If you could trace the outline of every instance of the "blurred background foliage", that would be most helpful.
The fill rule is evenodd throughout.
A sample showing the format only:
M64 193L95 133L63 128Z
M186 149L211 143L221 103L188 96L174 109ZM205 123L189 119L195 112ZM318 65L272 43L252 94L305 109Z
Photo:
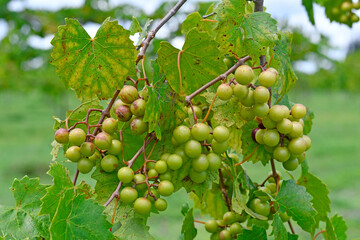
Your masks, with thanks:
M78 103L73 94L66 91L63 85L56 76L54 67L50 65L50 48L43 42L50 41L58 26L64 24L64 17L77 18L81 24L100 24L108 16L119 21L125 28L129 28L133 15L137 18L141 26L144 26L148 19L152 19L154 24L166 14L175 2L164 2L152 13L145 13L143 9L125 4L113 6L106 0L85 0L83 4L76 8L63 8L55 11L27 8L23 0L0 0L0 23L7 25L7 30L0 42L0 120L0 205L11 204L12 198L8 189L14 177L20 178L26 174L32 177L39 176L44 183L52 181L45 173L48 168L53 137L53 115L64 117L66 110L76 107ZM358 122L360 121L360 57L359 44L353 42L344 61L336 61L327 57L326 53L332 48L327 37L320 35L316 40L302 29L289 26L286 22L281 21L278 26L293 33L291 58L299 79L294 90L290 94L292 99L303 103L311 108L315 114L315 120L311 136L314 143L313 149L309 153L309 163L314 173L328 184L333 202L333 209L343 215L349 224L349 237L360 237L360 211L360 191L355 187L360 185L360 149L358 137L360 133ZM151 232L159 239L172 239L166 235L180 232L182 217L180 213L180 204L187 201L185 192L181 191L172 196L169 202L169 209L165 212L166 216L158 215L150 219ZM170 41L182 39L181 32L181 23L190 12L197 11L204 15L211 2L195 1L187 2L187 7L182 9L166 26L166 31L156 37L148 50L148 60L155 56L162 40ZM256 165L248 164L246 166L250 175L260 182L269 169L260 168ZM309 73L303 69L302 62L310 62L317 71ZM10 9L11 2L16 2L21 7ZM199 235L204 236L203 227L199 226ZM86 175L83 179L92 183L94 182ZM73 173L73 165L67 165ZM206 220L206 216L199 219ZM59 161L64 159L60 156Z

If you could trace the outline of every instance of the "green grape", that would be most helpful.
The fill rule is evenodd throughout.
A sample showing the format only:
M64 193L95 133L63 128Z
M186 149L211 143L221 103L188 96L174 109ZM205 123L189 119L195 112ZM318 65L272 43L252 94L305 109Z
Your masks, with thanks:
M214 233L218 231L218 225L216 221L217 220L208 220L205 224L205 228L207 232L212 233Z
M359 16L358 16L355 14L351 14L350 17L350 21L353 23L359 22L360 19Z
M340 17L339 22L342 23L347 23L349 20L349 16L345 14L342 14Z
M283 119L277 123L276 127L279 132L283 134L287 134L291 132L293 128L293 124L289 119L285 118Z
M88 157L94 154L95 150L95 145L91 142L85 142L81 144L80 149L82 155Z
M180 168L183 164L183 160L180 155L175 154L173 154L168 157L167 162L168 167L172 170L176 170Z
M159 211L165 211L167 208L167 204L166 200L162 199L163 198L158 198L155 202L154 204L156 209Z
M291 113L292 117L296 118L294 119L299 119L303 118L306 114L306 110L307 111L305 106L301 104L297 104L293 105L291 109Z
M135 200L134 204L134 208L135 212L141 214L141 215L145 215L149 213L151 209L151 205L152 207L150 200L144 197L143 197Z
M62 128L59 129L55 132L55 136L54 137L57 142L61 144L67 143L69 140L69 133L66 129Z
M202 123L197 123L192 127L191 131L191 135L194 139L199 141L203 141L208 138L208 136L210 133L210 129L206 124Z
M126 105L128 105L120 100L122 99L117 99L114 103L112 107L113 111L116 112L116 109L121 106Z
M220 240L230 240L232 239L230 231L225 229L226 230L222 230L219 235L220 236Z
M295 158L291 159L283 163L284 170L285 169L289 171L293 171L298 167L299 163L297 159L298 158Z
M143 117L145 113L146 105L146 104L145 100L141 99L138 99L136 100L132 103L130 107L131 113L138 117Z
M145 175L139 173L134 175L134 180L136 184L135 188L139 191L143 191L143 190L147 189L147 187L146 183L141 183L144 182L146 179Z
M168 168L167 165L167 163L165 161L161 160L160 160L156 162L155 165L155 170L159 173L161 174L166 172Z
M167 180L163 180L165 181L161 181L158 186L158 190L160 195L165 196L169 196L174 192L174 188L173 184L169 181Z
M250 88L248 94L245 98L241 99L241 102L244 106L249 107L253 106L255 104L254 97L254 91L251 89Z
M147 174L149 178L154 178L158 176L158 172L154 169L150 169Z
M101 133L97 134L94 140L95 145L100 149L102 150L106 150L110 148L112 143L112 139L110 135L108 133L104 132L99 132Z
M111 134L112 134L117 130L118 124L116 120L117 119L112 118L109 118L105 119L102 125L102 128L106 133Z
M188 157L193 158L199 157L201 155L202 149L201 145L198 141L192 140L188 140L190 141L186 142L184 149L185 152Z
M142 90L140 94L141 97L146 101L148 101L149 97L149 93L147 87L145 86Z
M229 57L225 57L224 56L223 61L226 65L228 69L232 67L233 66L233 62L231 58Z
M169 180L169 182L172 178L172 175L171 170L168 170L168 171L162 174L160 174L159 179L161 181L165 180Z
M227 149L228 148L228 144L227 141L220 143L215 140L215 139L211 142L211 146L214 153L220 154L224 153Z
M340 6L341 11L346 12L350 11L352 8L352 3L347 1L343 2L342 3Z
M261 187L260 186L259 191L270 194L272 193L270 189L266 187ZM269 196L265 195L267 196L258 196L258 198L262 201L267 201L269 200Z
M255 116L262 117L266 116L267 115L269 111L269 107L267 103L262 103L264 104L255 104L253 108L253 113L254 111Z
M68 137L69 139L69 141L72 145L79 146L84 142L85 142L86 138L86 133L80 128L76 128L72 130L71 130Z
M206 155L202 154L200 156L192 160L192 168L197 171L200 172L202 172L208 169L209 165L209 163L207 159Z
M276 81L278 77L277 71L274 69L270 70L270 69L267 70L262 72L259 76L259 82L262 86L267 87L271 87Z
M306 153L304 152L298 155L296 155L296 157L298 160L299 164L303 162L304 161L306 157Z
M255 141L260 144L264 144L263 138L264 134L266 131L265 129L258 129L255 134Z
M119 180L124 183L129 183L133 180L134 176L134 172L131 168L127 167L123 167L119 169L117 175Z
M139 98L138 92L136 88L132 86L129 85L125 85L120 91L119 96L121 100L125 103L130 104L135 101L135 100Z
M134 188L130 187L126 187L122 189L120 193L120 200L125 203L131 203L135 201L138 197L138 193Z
M259 86L255 88L253 95L255 103L267 103L270 97L270 93L268 89L262 86Z
M129 106L125 105L123 105L119 106L116 110L115 113L117 117L120 121L125 122L129 121L132 117L132 114Z
M146 122L141 118L134 118L130 124L131 130L135 135L140 135L146 132L148 128L148 123Z
M236 214L236 222L240 222L241 223L245 222L248 218L248 215L244 210L240 213L242 214Z
M119 163L118 164L118 160L115 156L111 155L106 155L105 157L101 159L101 168L106 172L110 173L115 171L118 167Z
M269 117L272 121L277 122L281 121L282 119L287 118L289 114L286 113L289 111L286 106L279 105L275 105L271 107L269 111ZM287 112L286 110L287 108Z
M155 189L153 188L152 187L150 191L151 193L151 194L147 192L149 191L144 192L144 196L145 198L148 194L149 199L153 205L155 201L156 198L157 200L160 196L159 192Z
M204 172L197 172L196 170L192 169L190 169L189 174L190 179L194 182L197 183L201 183L205 181L207 176L207 174L204 170Z
M228 100L232 97L233 93L233 90L231 86L227 84L222 84L218 86L217 91L217 95L219 98L220 99L226 101L224 100Z
M250 66L246 65L242 65L238 67L235 72L235 78L238 83L245 85L247 85L252 82L255 77L255 75L252 68Z
M253 108L251 107L243 107L240 111L240 116L246 121L250 121L254 119L255 118L255 114Z
M231 224L231 225L229 229L231 235L235 236L240 233L242 232L242 226L238 223L235 223Z
M353 3L353 8L357 10L359 10L360 8L360 1L359 1L355 3Z
M250 210L251 208L254 212L264 216L268 216L270 213L270 208L269 204L266 203L261 201L260 199L256 198L249 203Z
M224 126L217 126L213 131L213 135L214 139L218 142L222 142L227 141L230 135L230 132L228 128Z
M84 174L89 173L92 169L94 165L93 162L86 158L81 158L77 163L77 167L79 171L79 172Z
M191 136L191 132L189 128L183 125L180 125L174 129L173 136L178 144L180 144L184 143L189 140Z
M147 162L147 164L146 165L148 170L151 169L155 169L155 162Z
M193 106L194 111L196 116L198 119L201 118L202 118L202 110L201 108L197 106ZM191 116L193 115L193 112L191 108L189 108L188 111L188 115L192 115Z
M262 122L264 126L268 129L274 129L277 125L277 123L273 121L268 117L270 116L266 116L262 118Z
M279 142L280 141L280 137L279 133L275 130L268 130L264 133L263 138L263 142L268 146L272 147L276 146Z
M309 150L311 146L312 142L310 138L311 137L306 136L308 135L304 135L301 137L305 140L306 146L306 150L305 151Z
M288 160L290 157L290 153L287 147L286 147L279 146L275 148L273 152L273 156L276 160L280 162L284 162Z
M164 153L160 156L160 160L162 160L167 161L168 157L172 154L168 153Z
M97 161L102 159L102 158L101 154L97 151L95 151L94 154L89 157L90 158L88 159L94 163Z
M81 151L80 147L76 146L72 146L68 148L65 154L65 157L68 159L73 162L78 162L80 160L81 156Z
M235 95L238 99L242 99L246 97L247 95L248 97L249 90L247 86L239 84L235 84L233 88L233 91L234 97Z
M212 233L210 237L210 240L220 240L219 232L215 232L217 233Z
M218 226L223 227L225 227L225 223L224 223L223 219L218 219L220 220L216 220L216 221L218 225Z
M288 134L291 138L295 138L303 136L303 125L302 127L301 123L297 122L292 122L292 129L290 133Z
M184 147L178 147L174 152L174 154L176 154L180 156L183 160L185 162L187 159L188 158L185 152Z
M289 221L290 219L290 218L286 212L282 213L283 212L279 212L279 215L282 221L285 222Z
M306 141L302 138L294 138L289 142L288 147L289 151L293 154L300 154L306 150Z
M122 149L122 143L118 140L113 139L111 143L111 145L107 152L108 153L114 155L119 155L121 153Z
M275 181L274 183L270 183L265 187L268 188L270 190L271 194L276 193L277 189L277 187Z
M222 163L220 156L212 152L207 155L207 158L209 165L208 169L212 171L217 170L221 167L221 163Z
M227 212L223 215L223 220L225 224L225 225L229 225L233 223L234 221L235 223L236 217L236 216L234 212L229 212L231 211Z

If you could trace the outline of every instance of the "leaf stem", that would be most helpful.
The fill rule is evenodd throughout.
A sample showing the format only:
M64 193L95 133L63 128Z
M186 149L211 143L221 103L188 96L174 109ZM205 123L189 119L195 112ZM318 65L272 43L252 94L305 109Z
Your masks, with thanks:
M234 165L237 166L238 166L249 160L255 153L259 145L257 145L251 154L248 156L242 161Z
M221 171L220 169L218 170L219 174L219 180L221 191L222 192L224 197L225 203L228 209L228 211L231 211L231 202L229 197L226 191L225 185L224 183L224 179Z
M292 233L292 234L296 234L292 225L291 221L289 219L288 224L289 226ZM315 239L315 238L314 237L314 239Z
M323 230L319 232L314 236L313 240L314 240L321 234L326 232L326 230Z

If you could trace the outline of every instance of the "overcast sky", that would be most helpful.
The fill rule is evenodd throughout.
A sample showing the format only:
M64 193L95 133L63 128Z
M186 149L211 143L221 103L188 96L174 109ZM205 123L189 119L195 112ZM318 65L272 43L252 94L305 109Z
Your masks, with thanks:
M315 16L316 26L312 26L308 20L305 9L301 6L301 0L265 0L264 3L269 13L278 20L287 19L292 26L298 26L303 28L315 42L319 37L319 32L329 37L332 45L338 49L326 53L331 57L340 60L346 56L347 49L350 43L356 39L360 39L360 23L354 24L352 29L348 28L347 26L336 23L332 23L325 17L324 9L316 5L314 10ZM23 1L14 1L10 2L9 8L13 10L19 10L24 7L39 9L43 9L56 10L65 7L74 7L82 5L84 1L82 0L25 0ZM135 5L144 9L145 12L150 13L154 11L164 0L109 0L113 6L126 3ZM31 42L34 45L44 48L50 48L50 41L53 36L49 36L44 39L33 38ZM98 25L96 24L88 24L84 27L92 36L95 35ZM4 21L0 21L0 38L3 36L6 28ZM172 42L177 47L181 48L183 40L177 39ZM166 29L164 29L157 34L166 36ZM191 4L187 3L182 8L191 8ZM312 66L308 66L310 72ZM190 3L193 1L189 0L188 2ZM171 25L171 22L167 23Z

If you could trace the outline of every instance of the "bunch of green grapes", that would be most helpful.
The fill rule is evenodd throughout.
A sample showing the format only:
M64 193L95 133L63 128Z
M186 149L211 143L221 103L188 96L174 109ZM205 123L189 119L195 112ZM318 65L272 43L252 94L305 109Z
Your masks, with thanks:
M332 8L326 8L326 12L327 14L331 19L344 24L350 25L359 21L359 18L354 11L360 9L360 1L356 2L348 1L348 0L341 3L341 4L337 6L333 6Z
M125 85L121 90L119 94L119 99L114 103L113 108L118 119L122 122L126 122L131 121L130 126L133 133L137 135L140 135L144 133L148 130L148 123L143 120L143 117L145 113L146 103L148 99L147 88L142 89L142 97L139 96L138 90L134 87L130 85Z

